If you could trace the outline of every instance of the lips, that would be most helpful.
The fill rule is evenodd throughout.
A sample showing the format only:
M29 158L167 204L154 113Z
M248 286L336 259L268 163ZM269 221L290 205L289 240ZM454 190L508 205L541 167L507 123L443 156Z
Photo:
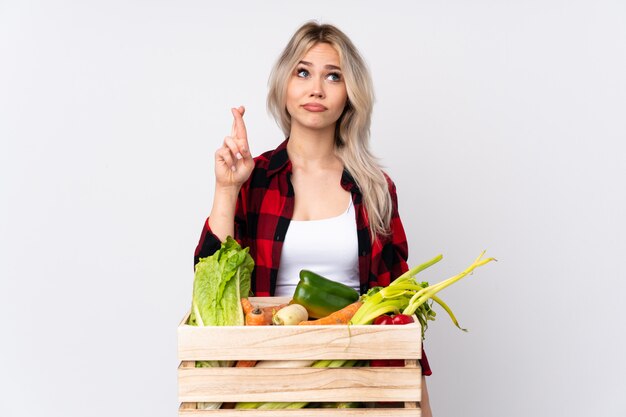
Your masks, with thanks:
M322 112L328 109L324 106L318 103L308 103L301 106L306 110L312 112Z

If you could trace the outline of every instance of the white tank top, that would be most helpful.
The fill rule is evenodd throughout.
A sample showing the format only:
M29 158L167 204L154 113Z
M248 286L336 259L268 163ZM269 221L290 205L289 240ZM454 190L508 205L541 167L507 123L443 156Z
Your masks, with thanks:
M327 278L343 283L359 291L358 244L355 212L351 197L349 207L344 213L338 216L326 219L303 221L291 220L285 238L282 249L275 293L276 296L293 296L295 288L299 280L299 272L303 269L307 269Z

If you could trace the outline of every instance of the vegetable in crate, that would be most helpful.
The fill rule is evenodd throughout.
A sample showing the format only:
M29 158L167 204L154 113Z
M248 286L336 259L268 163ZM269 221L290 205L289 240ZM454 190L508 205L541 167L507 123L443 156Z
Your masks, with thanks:
M273 324L278 325L296 325L299 323L308 319L308 314L306 308L299 304L291 304L285 307L284 307L279 310L273 315L272 320Z
M450 308L435 294L470 274L477 268L495 260L494 258L483 259L484 250L470 266L460 273L437 284L429 285L425 282L418 283L413 276L443 259L441 254L425 263L409 270L393 281L385 288L377 287L373 288L362 298L363 304L352 318L351 324L370 324L378 317L387 313L398 312L409 316L415 314L422 326L422 338L424 338L428 320L434 320L435 314L428 303L433 301L440 305L449 315L455 325L462 330Z
M289 304L284 304L272 306L260 307L255 307L248 298L242 298L241 302L245 318L245 325L272 325L273 315L279 310L287 306Z
M340 409L349 408L365 408L365 404L361 402L326 402L322 403L317 403L313 404L314 408L336 408Z
M382 315L375 319L373 323L375 325L401 325L413 323L414 321L412 316L401 314L391 316L387 315ZM380 359L376 360L370 360L370 367L402 367L405 365L405 361L401 359Z
M451 316L454 322L458 325L452 313L446 305L434 295L434 294L459 280L472 272L476 268L494 260L493 258L482 259L484 252L465 271L437 284L430 286L426 283L416 283L414 275L439 261L443 257L439 255L432 260L410 270L396 279L386 288L377 287L370 290L367 295L359 299L358 293L354 302L345 304L344 309L352 304L357 305L362 301L363 303L348 324L370 324L379 316L392 312L400 312L409 316L416 314L421 323L424 313L431 321L434 317L434 313L425 302L431 299L437 299ZM307 402L241 402L236 404L235 409L299 409L307 406ZM354 360L317 360L311 366L316 368L354 367L358 362ZM400 316L395 322L407 322L408 318ZM321 320L327 320L332 313L327 313ZM422 325L422 337L425 329ZM394 324L391 317L391 322L385 324Z
M359 300L339 310L332 313L327 316L320 318L316 320L309 320L300 322L299 325L347 325L358 310L362 306L362 302Z
M243 249L233 238L229 237L222 244L219 250L209 257L201 258L196 265L194 280L191 312L188 324L198 326L244 325L244 314L240 299L248 296L250 290L251 276L254 265L254 261L248 253L248 248ZM233 362L225 361L196 361L196 367L209 367L232 366ZM222 403L198 403L198 408L207 409L218 409Z
M321 276L309 270L301 270L299 276L299 281L294 292L292 301L305 307L310 317L315 318L320 318L325 317L357 301L360 296L356 290L348 286Z
M193 296L191 313L189 321L189 325L210 326L233 325L244 325L244 315L240 300L247 297L250 291L251 279L254 262L248 252L250 248L242 248L233 238L229 237L221 245L220 249L210 256L199 260L196 266L193 290Z

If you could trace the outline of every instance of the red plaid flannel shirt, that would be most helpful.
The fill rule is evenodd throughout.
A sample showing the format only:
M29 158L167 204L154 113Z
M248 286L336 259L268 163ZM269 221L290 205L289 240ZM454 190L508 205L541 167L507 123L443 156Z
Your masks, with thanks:
M294 191L290 181L292 166L288 157L285 140L280 146L255 158L255 167L248 181L242 186L237 203L235 217L235 238L244 247L248 247L255 262L251 285L253 293L257 296L270 296L274 294L284 239L294 210ZM351 193L356 214L359 257L360 288L362 293L375 286L386 286L395 278L407 270L408 247L405 232L398 214L396 188L392 181L387 177L393 204L393 209L389 236L378 237L373 243L371 238L368 218L360 191L351 175L344 169L340 185ZM212 233L207 219L204 224L201 236L195 251L194 264L201 258L209 256L219 249L221 242L217 236ZM422 366L425 374L430 374L430 370L424 369L427 362L424 355Z
M249 247L251 256L256 261L252 279L252 290L256 296L268 296L274 294L282 247L294 208L294 192L290 180L292 169L287 153L285 140L277 149L265 153L255 158L255 167L250 178L242 187L237 204L235 218L235 238L244 247ZM380 237L372 243L370 233L368 218L361 194L354 180L348 172L344 170L341 181L342 188L351 192L356 214L361 292L375 286L386 286L395 278L407 270L408 247L404 230L397 209L397 199L395 185L389 179L389 188L394 206L391 223L391 234L387 237ZM195 254L194 264L201 258L209 256L218 249L221 243L218 237L211 232L207 218Z

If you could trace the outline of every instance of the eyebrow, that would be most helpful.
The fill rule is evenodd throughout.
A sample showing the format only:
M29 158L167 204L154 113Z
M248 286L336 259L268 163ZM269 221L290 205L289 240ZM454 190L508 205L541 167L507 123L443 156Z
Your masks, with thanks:
M341 71L341 68L337 66L329 64L324 66L325 69L333 70L337 70ZM301 61L298 63L307 66L313 66L313 64L309 62L305 61Z

